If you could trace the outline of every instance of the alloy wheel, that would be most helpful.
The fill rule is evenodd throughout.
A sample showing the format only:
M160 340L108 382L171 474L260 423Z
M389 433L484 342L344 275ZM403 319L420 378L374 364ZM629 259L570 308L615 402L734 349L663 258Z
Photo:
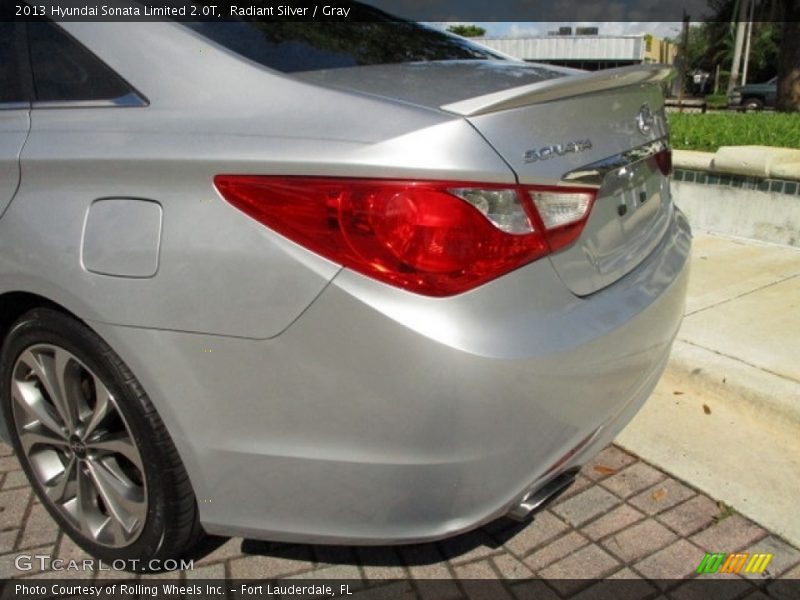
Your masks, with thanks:
M145 524L148 505L144 464L129 427L115 399L101 379L69 351L55 345L38 344L29 347L20 354L12 370L11 387L12 410L22 452L48 503L67 519L79 534L95 544L115 548L127 547L138 538Z

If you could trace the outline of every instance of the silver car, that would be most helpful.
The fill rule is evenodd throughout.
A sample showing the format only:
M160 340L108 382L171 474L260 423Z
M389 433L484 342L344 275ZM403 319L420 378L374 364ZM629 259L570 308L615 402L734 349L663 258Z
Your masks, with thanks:
M524 519L570 484L576 469L611 441L647 399L665 366L684 309L691 230L670 196L671 157L661 89L671 72L660 66L636 66L593 74L516 61L454 36L375 13L373 19L312 23L220 19L214 22L0 23L0 384L5 432L37 494L59 525L86 551L107 561L181 556L204 532L285 541L367 544L406 543L452 536L506 515Z

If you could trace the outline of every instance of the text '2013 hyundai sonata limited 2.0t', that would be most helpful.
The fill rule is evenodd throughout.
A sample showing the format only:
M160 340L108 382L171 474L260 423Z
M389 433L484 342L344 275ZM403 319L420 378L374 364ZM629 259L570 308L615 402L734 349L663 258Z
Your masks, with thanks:
M285 541L374 544L426 541L466 531L505 515L525 518L570 483L576 469L612 440L646 400L662 373L684 309L691 231L670 195L671 156L661 90L671 71L659 66L633 66L595 74L520 62L451 35L375 12L370 20L315 23L249 21L58 23L42 20L0 24L0 370L4 429L41 501L66 532L91 554L109 560L178 556L204 532Z

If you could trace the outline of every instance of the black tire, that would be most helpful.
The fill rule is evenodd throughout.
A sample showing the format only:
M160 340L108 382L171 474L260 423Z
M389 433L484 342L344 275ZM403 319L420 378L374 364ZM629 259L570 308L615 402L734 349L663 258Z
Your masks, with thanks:
M763 110L764 105L763 101L757 98L748 98L743 101L742 105L745 112L755 112Z
M4 341L0 355L0 399L13 446L26 474L42 503L67 534L89 554L110 564L121 566L124 560L126 570L138 571L161 570L164 560L182 558L202 538L202 529L199 524L196 499L187 475L174 445L163 423L142 387L117 354L94 332L79 321L55 310L40 308L29 311L14 323ZM141 472L136 473L147 506L142 503L141 512L147 517L136 520L137 537L128 544L118 547L101 544L83 533L63 513L64 505L54 503L46 494L21 443L12 400L12 379L22 363L17 362L26 350L49 347L65 350L105 386L113 398L115 412L113 416L127 428L128 440L133 442L141 458ZM89 473L85 447L82 461L70 442L64 452L83 473ZM103 510L104 506L98 495L92 507ZM16 408L17 414L27 415L24 409ZM64 468L64 480L68 471Z

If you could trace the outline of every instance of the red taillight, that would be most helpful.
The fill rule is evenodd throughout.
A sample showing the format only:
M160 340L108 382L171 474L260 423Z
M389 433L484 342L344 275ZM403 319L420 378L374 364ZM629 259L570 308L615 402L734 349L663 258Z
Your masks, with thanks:
M672 171L672 152L670 149L666 149L655 154L655 159L659 169L665 176L671 175Z
M433 296L449 296L466 291L545 255L574 241L580 233L594 201L595 190L449 182L291 177L219 175L213 180L223 198L249 216L289 239L337 263L371 277L413 292ZM535 208L535 194L549 195L556 206L559 195L579 198L581 202L572 202L572 214L548 228ZM569 212L571 199L553 213Z

